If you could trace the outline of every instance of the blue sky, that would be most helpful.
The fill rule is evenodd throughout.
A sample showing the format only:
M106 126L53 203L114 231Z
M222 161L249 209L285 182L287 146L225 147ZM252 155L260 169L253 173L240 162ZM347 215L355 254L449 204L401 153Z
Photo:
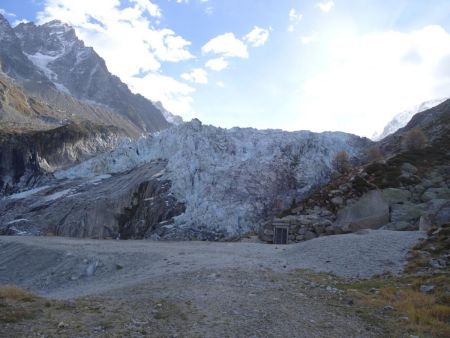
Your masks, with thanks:
M132 90L156 101L162 101L166 108L188 120L196 116L205 123L223 127L233 126L295 130L309 129L315 131L340 130L368 136L381 129L395 114L427 100L450 96L450 0L298 0L221 0L97 0L93 1L71 0L0 0L0 8L13 25L23 19L41 23L57 18L72 24L81 38L104 58L110 70L128 84Z

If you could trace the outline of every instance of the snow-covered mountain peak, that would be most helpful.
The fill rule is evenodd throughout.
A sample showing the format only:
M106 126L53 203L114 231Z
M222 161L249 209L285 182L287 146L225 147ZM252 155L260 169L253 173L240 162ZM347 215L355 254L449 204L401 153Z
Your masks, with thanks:
M40 26L30 23L19 24L14 30L16 34L22 41L22 46L27 54L32 55L36 55L37 53L54 57L60 57L71 52L74 47L83 48L84 44L78 39L74 30L72 27L59 21L51 21Z
M168 122L174 125L178 125L182 123L183 123L183 119L180 116L172 114L172 113L165 109L161 102L157 101L159 102L153 102L153 103L162 113L164 117L167 121Z
M375 133L372 137L373 140L376 141L380 140L402 128L407 125L412 118L416 114L432 108L444 102L447 98L435 99L427 101L417 105L410 109L404 111L398 114L385 126L384 130L380 133Z

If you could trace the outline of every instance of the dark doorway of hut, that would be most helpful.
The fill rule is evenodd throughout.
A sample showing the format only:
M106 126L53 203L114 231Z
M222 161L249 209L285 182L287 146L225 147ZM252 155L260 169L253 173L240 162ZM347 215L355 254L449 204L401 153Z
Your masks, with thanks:
M287 244L288 242L288 227L282 226L276 226L274 229L274 233L273 244Z

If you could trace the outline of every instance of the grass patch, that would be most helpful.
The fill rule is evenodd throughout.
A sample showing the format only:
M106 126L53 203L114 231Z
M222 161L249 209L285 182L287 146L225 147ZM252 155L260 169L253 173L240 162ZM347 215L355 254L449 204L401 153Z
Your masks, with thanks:
M12 285L2 285L0 288L0 323L13 323L32 318L35 316L36 310L32 303L36 300L36 297L29 292Z
M13 285L0 285L0 299L11 300L29 302L35 300L35 296L29 292Z
M154 319L159 320L180 320L185 321L187 320L187 316L177 304L169 302L165 300L160 300L160 301L156 303L156 309L157 309L154 313Z
M412 274L407 274L399 276L387 275L382 275L367 279L359 280L348 280L325 273L316 273L309 270L297 270L292 272L293 280L307 281L307 285L324 288L326 286L336 287L340 291L335 297L345 304L343 308L341 302L337 306L351 314L355 314L366 322L383 329L387 337L408 337L412 335L423 337L450 337L450 273L446 271L439 274L420 275ZM421 292L421 285L431 285L435 288L429 293Z
M349 283L342 281L335 286L344 292L355 300L356 305L362 307L365 313L381 319L393 336L401 336L405 334L410 334L428 337L450 337L450 300L448 289L450 277L447 273L442 275L424 276L408 275L400 277L377 278ZM420 286L426 284L435 286L433 293L425 293L420 291ZM385 311L387 307L392 307L393 311Z

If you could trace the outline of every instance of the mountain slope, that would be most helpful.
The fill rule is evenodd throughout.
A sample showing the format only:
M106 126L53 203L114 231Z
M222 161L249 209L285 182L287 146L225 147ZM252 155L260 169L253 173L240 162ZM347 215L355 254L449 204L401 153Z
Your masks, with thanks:
M332 180L315 191L304 200L281 213L283 217L267 223L260 233L262 239L269 242L273 240L274 226L283 225L289 228L290 241L301 241L320 236L356 231L366 228L376 229L381 227L391 230L426 230L432 226L442 226L450 221L450 99L424 112L417 113L405 127L386 137L377 144L384 155L352 170ZM409 149L402 147L403 138L412 130L416 128L422 130L428 140L423 148Z

